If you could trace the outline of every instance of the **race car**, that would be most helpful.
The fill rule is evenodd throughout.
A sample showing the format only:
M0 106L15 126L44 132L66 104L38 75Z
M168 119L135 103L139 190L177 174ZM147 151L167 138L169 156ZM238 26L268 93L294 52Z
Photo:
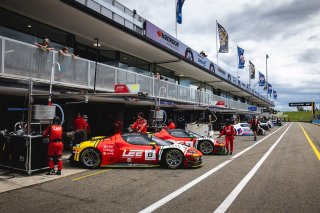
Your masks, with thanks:
M125 134L116 134L110 137L95 137L88 141L82 142L73 147L73 153L70 158L71 163L80 163L86 168L109 167L152 167L163 166L172 169L192 167L198 167L202 166L202 153L195 149L194 148L165 141L154 136L150 137L147 135L139 133L127 133Z
M190 147L194 147L195 148L205 155L212 154L225 154L225 144L222 142L213 138L209 137L205 137L192 132L181 129L171 129L171 130L163 128L161 131L154 133L154 136L165 140L174 142L180 144L186 145Z
M242 136L240 135L247 136L251 136L253 135L253 131L250 128L250 124L246 123L238 123L234 125L233 125L236 130L237 135Z

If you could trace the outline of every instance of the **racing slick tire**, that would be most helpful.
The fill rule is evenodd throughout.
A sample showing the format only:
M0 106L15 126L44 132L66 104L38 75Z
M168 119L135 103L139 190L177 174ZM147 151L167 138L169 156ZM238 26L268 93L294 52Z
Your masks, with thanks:
M81 152L80 159L81 164L86 168L92 169L95 168L99 167L101 163L102 159L101 154L97 149L93 148L88 148Z
M164 154L163 162L164 166L170 169L177 169L182 167L184 163L184 154L180 151L176 149L171 149L167 151Z
M205 140L203 141L201 141L198 146L197 149L205 155L212 154L214 150L214 147L211 141Z

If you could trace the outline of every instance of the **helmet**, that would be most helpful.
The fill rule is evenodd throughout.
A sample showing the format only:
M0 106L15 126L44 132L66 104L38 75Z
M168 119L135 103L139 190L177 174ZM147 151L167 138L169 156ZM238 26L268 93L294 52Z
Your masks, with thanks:
M53 119L53 124L60 124L61 120L60 122L60 117L59 116L55 116Z

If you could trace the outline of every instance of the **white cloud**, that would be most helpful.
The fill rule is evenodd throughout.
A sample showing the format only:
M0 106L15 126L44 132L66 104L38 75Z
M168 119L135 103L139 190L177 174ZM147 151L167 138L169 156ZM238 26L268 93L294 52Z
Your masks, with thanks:
M240 1L228 0L200 0L194 1L186 0L183 9L183 24L178 26L178 39L190 46L197 51L205 50L210 60L216 62L216 29L215 24L216 20L223 25L229 34L229 54L219 54L219 65L236 76L236 60L237 56L236 47L238 45L245 49L246 64L250 59L255 65L256 69L265 74L265 54L271 56L268 60L268 74L269 80L278 94L278 98L276 102L276 109L289 110L288 102L313 101L320 102L320 27L319 23L320 17L320 1L316 0L305 1L301 0L261 0L257 1L245 0ZM129 8L137 10L138 14L174 36L175 34L175 0L117 0ZM242 80L248 83L248 74L246 70L238 72ZM257 82L258 74L256 72L256 80L251 85Z

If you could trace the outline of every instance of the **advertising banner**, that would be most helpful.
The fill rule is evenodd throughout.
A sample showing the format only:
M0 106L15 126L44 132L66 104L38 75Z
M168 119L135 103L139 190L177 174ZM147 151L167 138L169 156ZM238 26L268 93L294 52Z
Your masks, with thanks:
M205 68L210 71L210 72L215 73L215 64L205 57L201 55L197 52L193 50L189 47L177 39L175 37L164 31L150 22L146 21L146 36L154 41L171 50L179 54L189 60Z
M205 68L215 75L219 76L224 79L239 86L244 89L247 90L246 84L242 85L238 79L222 69L208 59L192 49L173 36L146 20L146 37L165 47L178 54L184 57L188 60L193 62Z
M245 66L244 50L245 49L243 49L239 47L237 47L238 53L238 67L239 69L243 69Z

